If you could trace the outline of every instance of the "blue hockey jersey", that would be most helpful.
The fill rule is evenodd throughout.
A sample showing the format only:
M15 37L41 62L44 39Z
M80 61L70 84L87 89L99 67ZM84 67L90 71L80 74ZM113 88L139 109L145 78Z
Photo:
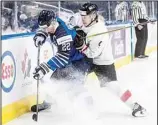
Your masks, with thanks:
M59 25L56 30L54 34L50 34L51 41L57 45L57 51L56 55L51 58L47 63L49 66L53 71L59 68L63 68L67 65L73 62L74 61L76 61L81 59L85 56L79 52L74 46L74 40L76 36L76 32L75 29L70 29L66 26L65 22L64 22L59 18L57 18L57 20L59 24Z

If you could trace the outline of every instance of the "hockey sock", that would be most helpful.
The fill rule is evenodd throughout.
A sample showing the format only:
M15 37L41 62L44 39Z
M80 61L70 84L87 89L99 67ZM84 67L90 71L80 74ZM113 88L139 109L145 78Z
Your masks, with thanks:
M127 90L122 94L121 99L124 103L125 102L132 96L131 92L128 90Z
M106 87L113 93L120 98L120 100L126 104L126 105L132 109L133 109L133 108L135 101L133 101L132 94L130 91L124 88L121 88L121 87L118 81L113 81L108 83L107 83Z

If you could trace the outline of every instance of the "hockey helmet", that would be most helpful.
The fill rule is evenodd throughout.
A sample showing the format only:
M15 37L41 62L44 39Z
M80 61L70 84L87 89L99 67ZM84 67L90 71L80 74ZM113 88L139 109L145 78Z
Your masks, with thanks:
M85 16L98 11L98 6L95 4L90 3L86 3L84 4L80 7L79 11L81 15Z
M41 26L45 25L49 26L51 23L51 22L56 20L56 16L54 12L49 10L42 10L39 14L38 21L38 25Z

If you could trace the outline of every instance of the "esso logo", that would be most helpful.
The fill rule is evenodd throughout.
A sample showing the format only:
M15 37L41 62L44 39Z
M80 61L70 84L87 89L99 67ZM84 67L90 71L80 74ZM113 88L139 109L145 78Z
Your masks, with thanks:
M12 53L9 51L7 51L3 53L2 58L2 75L1 84L3 91L8 92L10 92L12 89L13 88L16 76L16 67L15 60Z

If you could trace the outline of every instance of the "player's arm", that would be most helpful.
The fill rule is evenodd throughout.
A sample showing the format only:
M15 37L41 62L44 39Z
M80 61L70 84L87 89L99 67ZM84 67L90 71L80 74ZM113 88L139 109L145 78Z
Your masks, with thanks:
M41 29L39 29L36 33L34 37L33 38L34 43L37 48L40 44L40 46L44 44L48 36L48 33Z
M39 67L37 67L36 71L35 69L34 77L36 80L39 76L40 79L44 77L44 75L46 75L50 70L54 71L59 68L62 68L69 64L70 60L70 55L72 43L72 39L71 35L66 35L68 36L64 36L58 39L57 40L58 47L58 51L55 56L53 56L46 64L45 62L40 64Z
M97 57L102 53L103 49L105 49L107 45L108 43L109 45L109 35L107 34L102 34L104 35L99 35L91 38L86 41L88 44L87 48L83 50L83 53L89 58L93 58Z
M72 46L72 39L71 35L66 35L68 36L64 36L58 39L57 38L58 47L58 51L55 56L50 59L47 63L52 70L55 70L59 68L62 68L69 64L70 60L70 54Z

